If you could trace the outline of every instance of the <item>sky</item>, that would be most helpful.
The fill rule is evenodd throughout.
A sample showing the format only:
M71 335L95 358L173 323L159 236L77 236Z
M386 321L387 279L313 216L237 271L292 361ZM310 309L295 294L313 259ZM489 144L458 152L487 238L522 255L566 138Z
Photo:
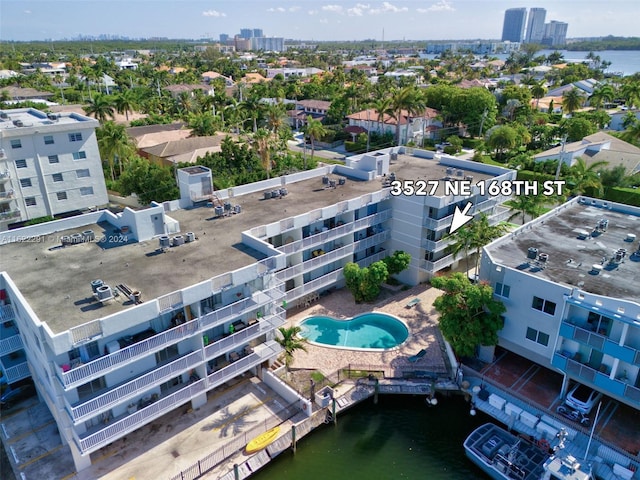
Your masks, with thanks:
M536 1L529 4L515 0L392 0L386 1L296 0L76 0L0 0L0 41L55 40L86 35L109 34L134 38L155 37L204 39L211 38L217 39L222 32L234 36L243 28L260 28L268 36L307 40L401 40L500 39L504 12L507 8L526 7L541 7L547 9L546 21L555 20L569 23L567 37L626 36L639 36L640 0L568 0Z

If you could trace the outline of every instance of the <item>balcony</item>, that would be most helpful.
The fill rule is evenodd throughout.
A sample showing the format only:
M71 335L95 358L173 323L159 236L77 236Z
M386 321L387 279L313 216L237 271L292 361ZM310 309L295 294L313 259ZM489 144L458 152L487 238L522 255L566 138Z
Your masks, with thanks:
M197 366L203 362L203 356L201 351L196 351L183 356L167 364L140 375L134 379L118 386L111 387L108 391L88 400L71 405L65 400L67 410L72 420L76 424L93 417L125 401L139 397L142 392L178 376Z
M442 250L448 246L456 242L455 237L449 236L438 241L429 240L427 239L423 240L422 247L426 250L434 252Z
M501 204L510 199L512 197L502 196L494 197L474 205L474 207L470 214L475 214L480 212L484 212L493 208L496 206ZM425 219L423 226L432 230L439 230L450 226L453 219L453 214L452 214L440 219L426 218ZM502 212L497 212L496 214L489 216L492 224L503 219L501 216L505 214ZM494 218L497 214L499 217Z
M12 189L7 191L0 191L0 203L4 203L9 202L13 199L15 198L15 193Z
M430 261L426 260L421 263L420 268L429 271L430 273L434 273L452 264L455 260L454 255L448 255L436 261Z
M57 368L56 373L58 378L66 390L73 388L99 376L121 367L126 363L156 352L214 326L219 325L256 310L274 302L278 302L284 298L284 294L279 286L263 292L256 292L251 296L178 326L165 331L108 355L103 356L89 362L66 371Z
M315 247L321 246L329 241L338 239L349 234L383 222L391 218L391 210L386 210L343 225L339 226L332 229L318 233L297 241L280 246L277 249L284 253L289 254Z
M91 429L80 436L74 430L73 435L78 447L84 455L95 451L135 430L161 416L190 401L193 397L218 386L267 360L276 356L283 350L274 340L255 347L252 353L202 379L183 387L139 410L132 414L126 414L112 420L108 423Z
M14 210L10 210L0 211L0 222L5 222L10 221L21 218L21 212L18 208Z
M3 172L0 172L0 184L2 184L9 181L11 179L11 175L10 171L7 170Z
M634 348L626 345L622 345L608 338L604 331L597 333L591 329L576 325L571 319L563 321L560 328L560 335L565 338L571 339L583 344L597 349L603 353L619 359L627 363L640 365L640 350Z
M339 269L317 278L305 284L290 290L286 292L286 299L289 303L309 293L315 292L323 288L333 286L338 280L342 278L342 269Z
M11 354L13 352L23 349L23 344L20 336L16 327L12 326L7 327L2 325L0 333L0 356Z

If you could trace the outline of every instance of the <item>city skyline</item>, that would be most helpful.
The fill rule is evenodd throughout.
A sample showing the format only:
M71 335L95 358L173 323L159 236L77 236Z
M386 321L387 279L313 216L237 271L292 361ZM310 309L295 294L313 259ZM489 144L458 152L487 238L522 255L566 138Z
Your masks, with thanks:
M343 40L347 41L369 39L384 40L498 39L500 35L505 11L510 8L546 8L548 19L560 19L571 25L570 37L627 36L637 35L636 19L640 14L640 3L632 0L612 0L603 5L602 2L572 0L560 3L549 1L522 2L511 0L432 0L350 1L328 0L321 3L310 0L256 0L245 2L188 0L181 2L165 0L142 0L116 1L98 0L82 1L4 0L0 8L0 41L56 40L104 34L134 38L164 37L168 38L217 39L222 32L232 36L244 28L260 28L265 35L312 41Z

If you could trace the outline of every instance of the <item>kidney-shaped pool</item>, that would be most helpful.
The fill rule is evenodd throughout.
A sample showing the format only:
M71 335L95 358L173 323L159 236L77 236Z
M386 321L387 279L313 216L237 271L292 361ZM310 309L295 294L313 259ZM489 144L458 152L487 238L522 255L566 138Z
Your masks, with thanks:
M371 312L359 315L351 319L340 320L325 316L312 316L307 318L300 323L301 335L311 342L331 347L361 349L388 349L396 347L404 342L408 336L408 327L401 321L392 315L375 312Z

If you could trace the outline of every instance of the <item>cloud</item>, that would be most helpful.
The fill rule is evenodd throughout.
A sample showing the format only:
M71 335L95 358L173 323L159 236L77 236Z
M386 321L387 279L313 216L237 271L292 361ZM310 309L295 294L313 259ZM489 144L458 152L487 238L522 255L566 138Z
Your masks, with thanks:
M286 9L283 7L276 7L274 8L272 7L267 9L268 12L274 12L281 13L286 12Z
M440 0L436 3L427 8L418 8L417 11L418 13L441 12L452 12L456 10L451 3L447 0Z
M328 12L341 13L343 13L343 7L339 5L326 5L321 7L321 10Z
M30 14L33 12L30 10L24 10L24 13L26 14Z
M226 17L226 15L225 13L214 10L207 10L202 12L202 15L208 17Z
M301 7L299 6L293 6L288 9L289 12L295 12L301 10Z
M309 10L308 13L308 15L316 15L320 12L317 10Z
M389 2L383 2L381 8L373 8L369 10L370 14L374 15L386 13L399 13L408 11L408 7L398 7L394 5Z
M349 8L347 10L347 14L351 16L363 16L368 9L370 8L369 4L362 4L358 3L355 7Z

